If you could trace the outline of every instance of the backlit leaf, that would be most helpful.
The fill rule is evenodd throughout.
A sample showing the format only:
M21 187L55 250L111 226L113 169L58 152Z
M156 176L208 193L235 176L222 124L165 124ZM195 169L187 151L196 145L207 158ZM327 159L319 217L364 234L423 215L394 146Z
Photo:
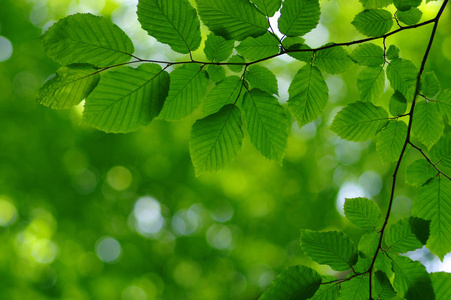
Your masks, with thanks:
M234 40L225 40L222 36L217 36L213 33L210 33L207 38L205 42L205 46L204 51L208 60L220 62L221 61L227 60L232 53L234 46Z
M360 72L357 77L357 86L361 101L364 102L368 102L377 103L384 91L385 83L385 73L383 68L379 67L367 67Z
M429 98L434 97L440 90L440 84L434 72L430 71L423 74L422 78L421 89L424 95Z
M347 52L344 48L340 47L333 47L331 48L327 48L323 50L316 52L314 58L313 63L320 69L328 73L333 74L337 74L342 73L348 70L351 65L353 64Z
M281 15L278 21L278 26L281 33L287 36L302 36L309 32L316 27L319 21L320 15L320 8L318 0L285 0L282 7L281 11Z
M174 51L185 54L195 50L200 46L201 39L200 24L196 11L192 6L188 0L139 0L137 10L138 19L143 29L147 31L149 35L155 38L162 43L168 44Z
M408 10L404 11L399 10L396 14L398 20L407 25L412 25L417 24L420 20L422 16L422 11L415 7L413 7Z
M265 14L266 16L271 17L275 14L275 12L279 10L281 6L282 0L253 0L250 2L253 2L261 12Z
M389 109L390 113L394 116L398 116L402 115L406 112L407 106L407 101L405 97L400 92L396 91L395 92L390 99L389 104Z
M407 99L407 100L411 102L415 88L418 71L411 61L399 58L400 59L394 59L388 64L387 69L387 76L393 89L393 90L401 92Z
M393 0L359 0L362 4L365 9L369 9L382 8L389 5L393 3Z
M406 11L412 8L412 7L416 7L420 5L422 1L423 0L393 0L395 6L398 10L402 11Z
M346 300L350 299L357 300L367 300L369 293L369 282L368 275L360 275L355 277L350 280L346 281L341 284L340 294L338 298L340 300Z
M228 76L222 81L217 84L208 94L203 104L203 112L205 116L218 112L222 107L228 104L234 104L239 96L240 95L240 98L244 96L243 92L241 95L239 94L242 89L242 82L238 76Z
M335 277L326 275L323 275L321 284L319 288L316 292L313 297L309 298L311 300L332 300L337 298L339 293L339 290L340 286Z
M289 94L288 108L300 127L318 118L323 112L328 100L328 88L321 73L317 67L306 65L300 69L293 79L288 90Z
M95 66L102 67L129 61L132 57L134 50L133 44L129 37L116 25L105 18L88 14L74 14L58 21L56 24L49 28L42 38L44 49L47 55L55 61L63 65L78 63L87 63Z
M392 257L393 261L393 270L395 274L393 285L399 296L400 296L408 300L429 299L435 299L435 297L430 277L422 263L417 261L413 261L409 258L404 256L398 256L396 257Z
M411 185L416 186L420 186L427 182L431 178L437 175L437 172L433 166L428 162L424 159L419 159L410 164L407 168L406 173L406 182Z
M438 108L441 114L447 118L448 124L451 124L451 89L446 89L439 93L439 94L436 101Z
M402 121L390 120L388 125L380 131L377 137L377 141L376 148L378 154L382 161L386 163L395 161L399 159L401 152L407 136L407 125Z
M431 279L433 288L435 293L435 299L439 300L440 299L451 299L451 289L449 288L451 285L451 273L441 272L435 272L430 274Z
M412 217L410 218L405 218L400 220L389 227L385 235L385 241L389 251L404 253L417 249L422 248L426 241L429 235L429 226L428 221Z
M444 128L444 123L442 117L439 112L437 108L437 104L434 102L430 102L422 101L416 104L413 116L412 133L424 144L425 144L429 150L440 138L443 132Z
M350 56L357 63L364 66L376 67L382 65L384 62L384 51L381 47L371 43L362 44L353 50Z
M159 65L153 64L144 64L135 69L128 67L120 67L110 71L101 77L99 84L86 100L83 116L84 123L96 128L108 132L123 133L134 131L145 125L149 124L152 119L158 115L163 105L164 100L168 94L169 84L169 76Z
M431 148L430 152L431 158L436 165L440 164L440 166L444 166L450 168L451 168L451 133L448 132L447 134L443 135L437 143Z
M237 52L247 59L247 60L254 61L275 55L279 53L280 49L280 44L275 36L268 32L265 33L265 34L256 38L250 37L247 38L239 44L236 48Z
M64 66L57 70L56 76L45 83L39 90L37 100L40 104L56 109L62 109L71 107L78 104L89 95L99 82L100 76L97 72L97 70L90 65L82 64Z
M364 198L354 198L350 199L346 199L344 206L344 212L347 218L355 225L361 228L368 230L379 230L382 223L382 217L380 209L374 201Z
M278 94L278 85L276 76L268 69L264 67L258 65L254 65L249 67L247 72L245 78L253 88L257 88L270 94Z
M365 35L370 37L374 37L381 36L388 32L392 28L393 22L393 18L392 14L388 11L383 9L374 9L370 10L365 10L356 15L352 23L358 31Z
M343 139L354 141L364 141L373 138L388 122L388 113L383 108L374 106L374 105L368 102L356 102L350 104L341 110L336 116L331 124L330 129Z

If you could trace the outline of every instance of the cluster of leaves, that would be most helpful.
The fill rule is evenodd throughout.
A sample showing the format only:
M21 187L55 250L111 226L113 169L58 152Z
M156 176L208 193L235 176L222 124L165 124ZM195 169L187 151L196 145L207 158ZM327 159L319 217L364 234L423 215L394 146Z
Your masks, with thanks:
M440 12L435 19L418 24L423 14L418 8L422 0L361 0L365 10L356 15L352 23L367 39L347 43L330 44L314 49L310 48L301 37L316 27L320 17L319 0L284 0L235 0L196 0L197 10L186 0L139 0L137 15L143 29L158 41L167 44L176 52L190 55L188 61L166 62L141 59L133 55L134 47L130 39L120 28L104 18L88 14L77 14L62 19L49 29L42 38L47 55L64 66L39 91L38 102L55 109L68 108L86 99L83 116L84 123L107 132L124 133L134 131L158 118L172 121L181 120L201 108L202 118L196 121L192 128L190 152L197 175L222 169L236 157L241 147L245 128L253 144L264 156L281 164L286 150L289 124L284 108L277 99L278 89L276 75L257 63L286 54L306 63L295 75L289 87L288 110L301 127L315 120L323 113L328 101L328 88L322 73L341 74L356 64L364 67L356 78L360 100L343 108L336 116L330 128L341 138L352 141L365 141L376 137L378 154L383 162L400 162L407 145L419 150L426 158L413 162L408 168L407 183L421 187L413 206L412 217L393 224L384 235L389 213L384 220L377 205L368 199L348 199L345 205L345 214L352 223L368 231L362 237L357 248L343 232L302 232L301 240L304 251L316 262L329 265L333 270L354 272L342 279L320 275L305 266L292 267L280 275L263 295L262 299L366 299L369 295L378 299L390 299L396 295L409 299L449 299L445 285L451 278L441 273L429 275L422 264L399 254L426 246L441 258L451 250L451 183L439 167L451 168L451 135L444 134L445 120L451 125L451 90L440 91L440 85L434 73L419 71L412 62L400 57L396 46L385 47L385 39L396 32L438 22ZM207 61L196 60L192 55L202 44L200 19L210 30L203 49ZM386 76L393 90L388 109L377 105L385 87ZM269 19L280 9L278 27L283 37L278 37L270 26ZM430 156L410 141L410 132L430 151ZM395 15L383 8L392 4L397 8ZM350 54L343 46L359 44ZM383 48L369 41L383 39ZM390 32L396 21L400 28ZM136 69L128 64L140 64ZM177 67L168 74L171 66Z

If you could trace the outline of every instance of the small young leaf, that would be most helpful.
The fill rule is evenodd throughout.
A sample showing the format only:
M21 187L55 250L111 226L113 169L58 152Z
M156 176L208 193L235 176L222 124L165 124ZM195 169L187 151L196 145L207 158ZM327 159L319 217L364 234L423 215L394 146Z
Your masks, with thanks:
M280 51L280 44L275 36L273 36L270 32L266 32L265 34L256 38L250 37L247 38L239 44L236 48L237 52L247 59L247 60L254 61L272 56L278 54Z
M429 102L423 101L416 104L413 116L412 133L424 144L425 144L429 150L440 138L443 133L444 129L444 123L442 117L439 112L437 108L437 104L434 102Z
M328 73L333 74L338 74L347 71L352 64L352 61L348 55L347 51L341 47L332 47L316 52L313 62L318 68Z
M420 20L422 16L422 12L417 7L413 7L406 11L401 11L401 10L396 13L398 20L407 25L412 25L417 24Z
M280 274L270 285L258 300L306 300L313 296L320 286L322 278L315 270L301 265L296 266L291 266Z
M316 292L313 297L309 298L311 300L329 300L338 298L340 285L339 283L335 277L326 275L323 275L321 284L319 288Z
M198 65L194 64L186 64L170 73L170 87L168 96L160 113L159 118L167 120L180 120L192 113L200 104L204 99L208 84L207 72Z
M366 258L371 257L373 257L376 251L379 244L380 238L380 233L378 233L374 231L363 234L360 240L358 245L358 249L362 256Z
M241 148L243 137L241 114L239 108L233 105L226 105L218 112L197 121L192 128L190 144L189 145L191 157L197 176L206 173L214 172L222 169L230 163L237 155Z
M381 47L371 43L366 44L362 44L353 50L350 56L357 63L364 66L376 67L382 65L384 62L384 51Z
M351 141L364 141L373 138L388 122L388 113L383 108L374 106L374 105L368 102L356 102L350 104L341 110L336 116L331 124L330 129L342 138Z
M438 108L441 114L447 118L449 124L451 125L451 89L447 89L440 92L441 93L437 96L437 100L436 100Z
M212 61L216 61L218 62L227 60L232 53L234 46L234 40L225 40L222 36L217 36L213 33L210 33L207 38L205 42L205 46L204 51L208 60Z
M247 72L245 78L253 88L257 88L270 94L274 94L278 95L278 85L276 76L268 69L264 67L258 65L254 65L249 67Z
M392 14L388 11L383 9L375 9L371 10L365 10L356 15L352 23L358 31L367 36L372 37L376 37L381 36L388 32L392 28L393 24L393 18Z
M451 289L449 288L451 285L451 273L441 272L435 272L430 274L431 279L433 288L435 293L435 299L439 300L440 299L451 299Z
M423 74L422 78L422 82L421 89L423 93L426 97L431 98L435 96L440 90L440 84L434 72L430 71Z
M446 167L451 168L451 133L446 133L448 134L443 135L437 143L430 149L431 158L436 165L440 164L442 166Z
M234 55L229 59L228 63L233 63L228 65L227 65L230 70L237 73L241 71L243 68L245 61L243 57L239 55Z
M149 124L152 119L158 115L163 105L164 100L167 96L169 87L169 76L167 72L163 71L159 65L153 64L142 64L136 69L129 67L122 67L116 68L102 76L98 85L86 100L83 116L84 123L96 128L107 132L122 133L134 131L145 125Z
M370 230L379 230L382 223L382 217L380 209L374 201L364 198L354 198L350 199L346 199L344 206L344 212L347 218L355 225L363 229Z
M428 237L429 233L428 229L429 225L427 221L422 220L422 222L417 218L406 218L400 220L394 224L390 226L385 236L385 241L387 246L390 251L403 253L417 249L421 248L425 244ZM415 222L421 222L426 228L425 234L421 232L415 232L418 231L418 226L414 226Z
M393 0L359 0L362 4L365 9L371 9L382 8L388 6L388 5L393 3Z
M387 69L387 76L394 91L398 91L404 95L409 102L413 97L413 93L415 89L416 79L418 72L417 68L413 64L412 62L404 59L398 58L400 59L394 59L388 64Z
M252 37L256 37L264 34L269 26L266 18L253 4L248 1L234 0L196 0L197 7L199 15L204 24L214 33L219 36L221 36L228 40L242 40L250 36Z
M380 132L377 137L377 141L376 148L378 154L381 160L385 163L393 162L399 159L407 134L407 125L402 121L390 120L388 125L384 128Z
M283 2L283 6L281 10L281 15L278 21L278 26L281 33L287 36L295 37L296 36L302 36L309 32L316 27L319 21L320 15L320 8L318 0L286 0Z
M279 10L281 6L282 0L254 0L250 1L253 2L262 13L269 17L271 17Z
M440 177L431 179L423 186L421 188L414 200L412 207L412 215L426 220L430 220L430 236L426 246L443 261L443 256L451 251L451 182L447 179L441 179Z
M392 299L397 296L392 286L390 281L384 272L380 271L376 271L374 274L374 282L373 297L375 300Z
M387 55L386 53L388 59L393 60L399 58L399 52L400 52L399 48L395 45L390 45L387 51Z
M253 144L266 158L273 160L281 165L286 150L288 134L287 130L288 124L286 116L283 107L278 103L277 98L265 92L258 89L253 89L245 94L243 107L250 137Z
M222 81L217 84L208 94L203 104L203 112L204 116L208 116L217 112L224 106L228 104L232 104L236 103L239 104L238 97L242 98L244 95L244 93L239 94L242 89L242 82L238 76L228 76Z
M288 91L290 96L288 102L288 108L300 127L301 127L319 117L323 112L328 100L328 88L322 75L318 68L310 65L306 65L300 69L293 79Z
M226 71L224 67L216 65L208 65L206 69L209 79L213 81L214 82L219 82L225 79L226 75Z
M350 299L361 300L368 299L369 291L369 282L368 275L360 275L355 277L350 280L346 281L341 284L340 294L338 298L340 300L345 300Z
M383 93L385 85L385 73L383 67L367 67L362 70L357 77L357 86L361 102L368 102L377 103Z
M42 38L44 49L47 55L55 61L63 65L78 63L86 63L100 67L104 67L129 61L132 57L134 50L133 44L129 37L116 25L105 18L88 14L75 14L60 20L45 33Z
M143 29L147 31L149 35L155 38L162 43L168 44L174 51L185 54L196 50L200 45L201 40L200 23L196 11L192 6L188 0L139 0L137 10L138 19Z
M411 9L412 7L416 7L420 5L422 1L423 0L393 0L395 6L398 10L403 11L407 11Z
M389 109L390 113L394 116L398 116L402 115L406 112L407 106L407 101L405 97L399 91L395 91L395 92L390 99L389 104Z
M437 171L435 169L430 163L423 159L419 159L410 164L407 168L406 173L406 182L411 185L416 186L421 186L425 183L431 178L437 175Z
M93 66L85 64L77 64L63 67L57 70L56 76L45 83L39 90L37 100L39 103L54 109L62 109L69 108L80 103L84 99L88 96L97 85L101 77Z
M336 231L321 232L306 230L301 230L301 244L303 251L315 261L321 264L326 264L336 271L344 271L350 269L357 261L358 255L354 244L348 236L342 232Z
M435 297L430 277L422 263L417 261L413 261L409 258L404 256L398 256L396 257L392 257L393 261L393 270L395 274L393 285L399 296L400 296L408 300L429 299L435 299Z

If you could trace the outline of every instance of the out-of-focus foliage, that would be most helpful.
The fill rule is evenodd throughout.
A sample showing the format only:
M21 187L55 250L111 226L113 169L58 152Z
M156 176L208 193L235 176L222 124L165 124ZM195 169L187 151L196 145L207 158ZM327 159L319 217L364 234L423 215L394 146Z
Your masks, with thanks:
M301 262L323 273L337 273L313 262L300 251L299 228L343 230L357 243L362 231L343 218L344 197L372 197L383 209L387 206L393 164L381 164L375 150L375 143L357 143L340 140L328 127L339 108L359 98L356 82L358 68L325 78L330 91L330 101L321 118L299 130L296 123L292 126L283 167L260 156L247 137L244 141L242 153L230 166L220 173L196 178L188 153L189 132L194 117L176 124L157 121L137 132L126 135L106 134L80 126L80 107L64 111L50 110L35 104L36 90L59 67L45 56L39 36L56 20L69 14L87 12L108 16L132 37L138 51L143 57L178 59L167 55L169 48L146 36L146 32L140 29L135 13L137 1L65 1L61 0L37 1L1 0L0 8L0 299L256 299L281 270ZM361 36L351 23L361 8L357 2L321 1L322 16L319 27L307 36L309 45L316 46L330 42L350 41ZM451 11L448 6L441 22L427 68L434 71L444 90L451 87L451 62ZM396 43L404 56L419 66L429 27L387 38L387 45ZM278 75L280 100L288 100L288 84L302 64L285 57L263 64ZM393 223L408 214L416 190L401 185L397 193L391 219ZM425 249L412 253L410 258L422 260L430 270L450 270L450 258L446 257L442 265ZM439 4L432 2L421 5L424 20L433 17ZM388 109L391 93L385 92L377 104ZM411 162L421 157L412 151L405 159ZM202 55L203 44L194 54Z

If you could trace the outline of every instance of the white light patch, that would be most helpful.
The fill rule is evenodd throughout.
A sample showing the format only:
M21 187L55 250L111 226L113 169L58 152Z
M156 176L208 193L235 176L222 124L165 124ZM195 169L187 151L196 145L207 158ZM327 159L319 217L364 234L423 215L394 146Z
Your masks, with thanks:
M339 213L344 216L344 208L343 208L345 201L346 198L348 198L367 197L367 194L362 186L354 182L345 182L341 187L338 193L336 201L336 208Z
M111 237L103 237L97 241L96 249L96 253L99 258L103 261L107 263L113 263L117 262L121 253L121 246L119 242L115 239Z

